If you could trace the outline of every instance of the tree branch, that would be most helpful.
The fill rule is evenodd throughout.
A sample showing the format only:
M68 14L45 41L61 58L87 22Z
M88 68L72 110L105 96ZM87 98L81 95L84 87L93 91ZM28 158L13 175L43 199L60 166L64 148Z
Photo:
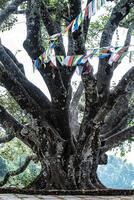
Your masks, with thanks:
M119 131L125 128L127 124L128 115L125 115L120 121L112 130L105 132L103 132L101 129L100 134L101 140L103 140L104 138L104 140L113 135L114 133ZM105 129L103 130L105 131Z
M40 109L37 105L29 95L27 92L18 81L17 82L14 76L13 76L7 71L3 68L1 64L0 65L0 71L1 69L0 76L0 81L12 96L20 106L20 107L28 113L29 113L35 118L40 118Z
M9 142L13 139L15 138L15 136L11 134L8 134L0 138L0 144L4 143Z
M132 7L134 5L132 0L129 1L125 0L121 0L114 8L113 10L110 18L106 25L102 34L100 45L100 47L105 47L110 46L112 39L114 33L120 22L130 11L130 10ZM109 96L110 81L112 77L113 73L113 72L115 68L114 64L111 66L107 63L109 59L110 58L105 58L107 59L100 59L99 62L99 66L97 76L97 83L98 93L100 97L101 104L102 104L106 101L108 94Z
M82 81L81 81L75 93L71 102L71 107L76 108L77 107L82 94L84 89Z
M127 126L127 121L130 117L131 119L131 114L133 113L132 106L129 106L130 102L130 100L133 94L134 82L129 82L127 87L126 90L126 94L124 94L118 98L116 102L111 110L106 116L104 122L104 124L101 129L100 134L104 136L102 137L106 139L106 138L112 136L113 132L118 131L126 126Z
M80 25L79 30L75 31L72 35L73 37L73 42L74 52L76 55L83 54L85 53L85 49L84 38L82 34L83 33L82 26L81 27ZM69 10L71 20L70 21L74 20L80 13L81 11L81 1L79 0L69 0L70 10L70 12ZM70 40L69 43L72 42L72 40ZM70 43L69 45L71 45ZM70 37L71 39L71 36Z
M10 14L14 13L17 9L19 5L26 1L27 0L14 0L12 3L7 6L4 10L0 11L0 27L2 23L8 18Z
M129 29L128 29L126 38L124 46L128 46L130 45L132 33L134 29L134 21L129 25ZM128 48L129 48L130 47L128 47Z
M2 124L3 128L7 130L12 130L10 131L16 134L16 136L20 135L20 133L23 127L23 125L22 125L13 117L6 111L4 107L0 105L0 124Z
M31 103L32 102L34 101L34 105L36 104L35 108L39 106L42 110L43 108L43 112L49 112L51 107L51 104L47 97L34 85L29 81L26 78L21 72L13 61L5 51L3 47L1 45L0 48L0 53L1 55L0 60L3 64L5 66L0 65L1 71L1 78L4 84L8 87L7 89L11 91L12 89L12 93L13 97L16 98L16 95L14 95L17 91L21 97L22 95L23 97L21 100L18 96L18 102L25 101L27 101L27 97L28 95L31 99ZM13 82L14 87L8 83L6 79L4 79L4 73L8 78L8 80ZM27 94L24 98L24 95L22 92L21 94L22 89L25 94L28 93ZM22 105L24 110L25 105L21 104L21 107ZM21 90L19 91L18 92L19 87ZM32 106L30 106L32 110L33 110ZM18 88L16 92L16 87ZM24 91L25 89L25 93ZM28 107L27 108L28 110Z
M100 45L100 47L105 47L110 46L114 32L118 26L120 22L130 11L130 10L134 5L133 0L121 0L113 9L112 13L108 22L106 25L102 34Z
M24 47L31 58L35 60L38 57L43 53L44 49L41 43L42 43L41 38L41 33L40 10L40 2L33 0L29 0L27 3L27 10L26 14L27 26L27 37L23 44Z
M123 142L130 138L134 136L134 126L127 128L120 131L116 133L115 131L115 134L105 140L105 146L101 149L101 153L104 153L109 150L115 147L116 147Z
M24 127L23 125L19 123L16 119L7 112L4 107L0 105L0 123L2 126L6 131L8 134L9 132L11 133L6 136L0 139L0 143L11 141L9 140L14 138L12 137L16 137L22 141L31 148L31 141L26 139L21 133L21 132Z
M41 2L41 17L44 24L44 26L45 26L49 36L54 35L52 34L60 33L61 31L61 23L59 17L55 19L55 22L53 19L51 13L48 9L45 3ZM62 36L60 36L55 44L55 49L56 55L65 55L65 49L63 44L63 40Z
M80 125L79 127L78 116L78 104L84 89L82 81L81 81L74 95L70 105L70 112L69 116L70 120L71 131L76 141L77 141L78 133L79 133L79 129Z
M126 89L129 83L129 82L133 82L134 80L134 67L132 67L122 78L118 84L115 88L110 94L108 98L106 103L102 106L95 117L95 121L101 121L103 122L105 118L108 113L112 108L118 98L119 97L124 94L126 94Z
M108 99L108 103L111 104L109 103L113 103L115 102L115 98L116 99L121 95L123 95L126 91L127 86L129 82L133 82L134 80L134 67L133 67L128 71L126 73L122 78L114 89L111 93Z
M25 75L24 66L20 63L18 61L11 51L7 48L4 46L2 47L6 50L5 51L13 61L16 65L17 67L18 65L18 67L23 74Z
M83 137L83 140L90 132L90 121L92 121L97 111L97 103L98 99L97 95L96 80L95 76L93 74L93 69L91 65L87 62L85 66L84 67L82 75L82 79L85 90L85 110L83 119L81 124L80 131L80 137ZM81 135L82 133L83 135L83 136Z
M37 156L33 155L29 156L25 159L25 161L21 167L14 171L11 171L7 172L3 180L3 181L0 182L0 187L4 186L8 181L10 177L16 176L25 171L25 170L29 164L31 160L36 161L37 160Z

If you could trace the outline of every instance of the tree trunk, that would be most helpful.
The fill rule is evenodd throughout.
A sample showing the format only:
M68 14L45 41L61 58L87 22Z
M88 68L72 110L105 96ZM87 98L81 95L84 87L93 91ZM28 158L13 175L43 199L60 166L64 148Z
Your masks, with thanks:
M87 139L87 141L84 146L84 147L80 144L76 144L76 150L74 154L70 154L70 150L68 145L67 145L65 141L61 142L57 141L53 137L53 143L52 140L42 142L44 145L40 147L34 148L34 150L36 149L36 153L38 156L41 163L42 168L41 172L37 178L29 185L28 184L28 188L39 189L53 190L52 189L62 190L87 189L91 189L104 188L103 184L102 184L98 178L97 173L97 168L99 163L100 157L100 143L98 139L97 141L98 135L98 130L95 129ZM65 151L69 151L68 157L65 157ZM43 146L45 147L43 150ZM43 137L42 140L43 141Z

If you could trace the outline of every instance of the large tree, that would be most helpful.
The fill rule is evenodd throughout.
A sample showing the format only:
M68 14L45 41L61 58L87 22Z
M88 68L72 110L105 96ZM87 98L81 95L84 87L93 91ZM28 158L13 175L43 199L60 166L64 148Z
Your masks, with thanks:
M19 105L31 118L31 122L27 124L23 124L18 120L0 104L0 123L7 133L4 137L0 138L0 143L7 142L16 137L30 147L34 154L29 156L24 164L18 170L7 173L0 185L3 186L9 178L24 171L29 162L37 159L41 162L42 168L40 175L28 186L29 188L44 189L93 189L106 187L98 180L97 171L98 164L106 164L107 160L106 152L134 135L134 126L128 127L128 123L127 118L132 116L133 106L128 104L132 95L134 83L134 66L124 75L115 88L111 90L110 85L114 70L118 67L119 62L109 65L108 61L110 57L101 59L99 61L97 74L94 75L92 66L87 62L84 64L81 76L82 80L75 94L72 94L71 80L77 66L70 67L64 66L57 60L57 65L53 66L51 62L46 63L45 67L41 64L38 70L42 76L49 90L51 97L51 102L43 92L29 81L25 75L23 66L16 58L10 50L0 42L0 83L4 86ZM19 13L18 7L25 2L22 12L26 12L27 37L23 46L33 61L44 52L44 35L51 36L62 31L62 27L68 25L81 11L81 0L54 1L38 0L15 0L8 2L7 6L0 11L0 25L7 21L10 15L14 13ZM120 0L113 9L110 17L104 28L100 41L100 47L110 46L115 31L123 20L131 11L134 6L134 0ZM87 34L90 27L90 19L86 17L78 30L72 33L69 29L68 38L68 50L67 55L78 55L85 54L86 50L85 46L87 38ZM78 121L78 103L84 90L85 96L85 104L84 115L81 124ZM55 54L65 56L66 54L62 36L61 34L55 45ZM130 21L124 46L129 46L134 25L133 19ZM86 3L92 2L90 0Z

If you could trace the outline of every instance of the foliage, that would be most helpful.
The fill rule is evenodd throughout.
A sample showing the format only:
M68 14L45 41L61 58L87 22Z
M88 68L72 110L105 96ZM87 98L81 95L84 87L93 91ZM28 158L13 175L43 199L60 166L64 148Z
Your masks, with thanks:
M17 17L15 15L11 15L9 19L8 17L2 25L1 25L0 29L2 32L5 31L9 31L17 21Z
M131 189L134 188L134 167L133 165L122 161L123 160L114 156L109 156L108 164L105 166L99 166L98 171L98 175L103 183L105 185L110 188L127 189L127 188Z
M129 14L120 22L120 26L122 26L126 28L128 28L131 23L133 22L134 18L134 9L132 8Z
M105 8L105 10L104 14L102 14L96 19L91 21L90 24L88 33L87 38L88 36L87 43L87 47L92 48L94 48L99 45L100 40L102 32L103 31L106 24L110 16L111 10L112 10L112 6L105 6L104 10Z
M4 160L1 156L0 159L0 177L2 177L6 174L7 170L7 167L5 159Z
M24 172L18 175L19 176L11 177L6 185L8 188L8 186L12 186L20 188L21 187L25 187L30 183L37 177L40 172L41 167L39 163L30 162L30 163ZM15 170L21 166L24 161L26 156L20 157L13 162L9 162L8 160L7 166L9 171L11 170Z
M26 156L27 156L33 153L32 152L31 149L18 139L16 138L13 139L13 140L8 143L4 144L1 144L0 152L0 156L3 158L0 158L0 175L1 177L4 176L7 171L14 170L21 166L21 165L24 161ZM16 102L10 95L7 91L4 90L0 95L0 104L4 105L5 108L19 121L24 124L28 122L30 118L25 114ZM27 169L21 174L17 176L10 178L7 184L7 186L9 186L24 187L34 179L40 171L40 163L36 164L32 162L33 163L30 163ZM0 136L4 136L5 134L5 132L1 127L0 132Z
M10 0L0 0L0 9L2 9L6 6L9 1Z
M23 111L13 98L5 89L1 88L2 93L1 91L0 96L0 104L5 106L6 109L20 122L24 124L28 123L29 119L30 120L29 116L24 112L26 111Z

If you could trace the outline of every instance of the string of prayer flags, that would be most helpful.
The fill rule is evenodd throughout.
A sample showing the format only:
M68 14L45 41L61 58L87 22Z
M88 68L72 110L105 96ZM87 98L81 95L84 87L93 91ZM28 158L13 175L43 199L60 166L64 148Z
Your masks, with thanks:
M86 3L87 5L86 1L82 1L82 9L79 15L73 20L72 21L64 30L63 32L54 34L55 35L50 36L50 40L53 41L58 39L58 37L60 37L63 33L63 35L65 34L71 29L72 32L74 32L78 30L79 28L79 27L84 20L84 16L85 17L91 18L93 15L97 14L96 13L100 8L101 7L105 4L106 0L92 0L87 6Z
M122 60L125 55L123 56L124 52L127 50L128 47L119 47L112 54L110 58L108 63L109 63L109 65L111 65L116 62L122 57ZM123 56L123 57L122 57Z
M56 56L55 53L55 48L54 50L55 44L53 43L51 43L49 47L50 48L45 51L44 51L42 55L40 55L37 59L33 61L33 64L35 68L39 69L41 65L47 63L51 61L51 62L56 68L57 64L56 60L62 65L70 67L75 66L83 66L87 61L90 62L90 59L94 57L95 56L99 57L101 59L109 58L108 63L110 65L114 64L112 63L120 62L128 52L127 50L129 46L121 47L108 47L91 49L87 51L84 55L74 55L66 56L60 55ZM132 46L134 45L129 45Z
M86 10L85 13L85 17L87 17L87 12L88 14L88 18L90 18L95 15L98 10L105 4L105 0L93 0L87 5L87 9L86 7L87 10L88 7L88 11Z

